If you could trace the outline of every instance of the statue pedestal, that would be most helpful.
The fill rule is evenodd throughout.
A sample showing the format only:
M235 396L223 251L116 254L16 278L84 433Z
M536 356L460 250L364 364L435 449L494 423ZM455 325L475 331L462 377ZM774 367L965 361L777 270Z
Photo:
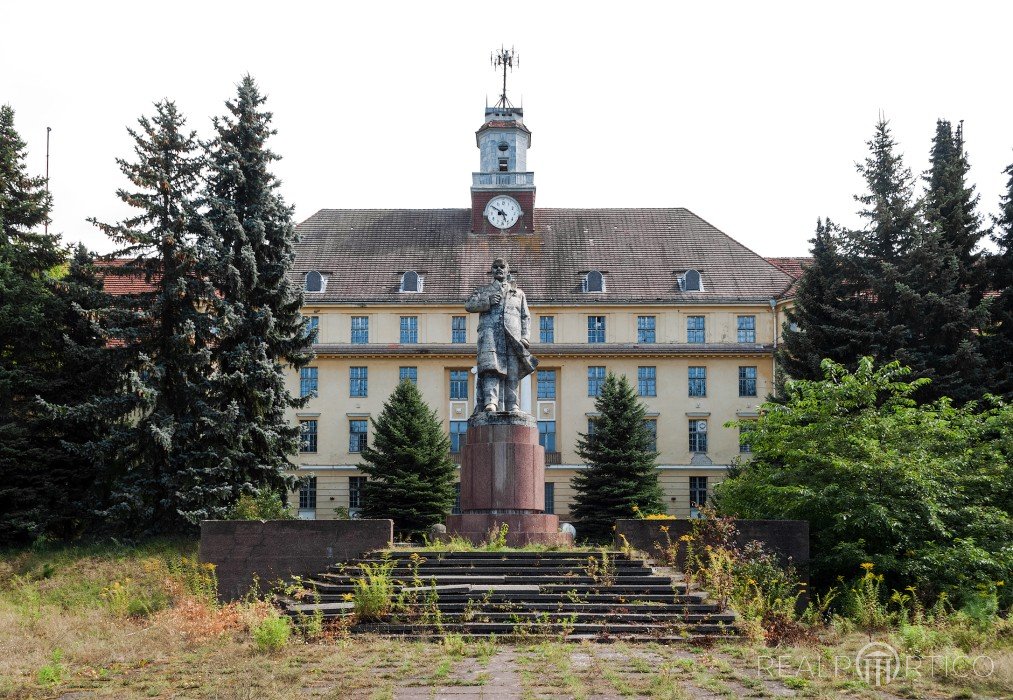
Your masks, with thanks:
M544 513L544 449L539 445L537 423L532 416L522 413L483 413L476 414L469 420L466 442L462 452L461 481L461 515L450 515L447 520L447 534L461 536L478 545L486 540L490 531L504 524L508 526L507 545L546 544L555 545L572 544L572 536L559 532L558 516Z

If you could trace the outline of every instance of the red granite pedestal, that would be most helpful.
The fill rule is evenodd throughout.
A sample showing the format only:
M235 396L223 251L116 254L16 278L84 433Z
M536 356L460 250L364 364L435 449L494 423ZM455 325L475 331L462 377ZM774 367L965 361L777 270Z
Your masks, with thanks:
M459 535L478 545L488 538L490 531L499 529L502 524L508 525L506 543L509 547L530 544L572 544L572 536L559 532L558 516L544 513L544 449L539 445L537 423L532 416L521 413L478 413L469 420L466 442L462 451L460 497L462 514L449 516L446 523L448 535Z

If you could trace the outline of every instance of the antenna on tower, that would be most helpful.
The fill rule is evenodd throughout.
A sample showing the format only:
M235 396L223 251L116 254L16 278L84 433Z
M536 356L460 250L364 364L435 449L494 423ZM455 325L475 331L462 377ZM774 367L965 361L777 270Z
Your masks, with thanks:
M496 70L502 69L503 76L502 91L499 100L494 107L501 108L512 108L513 106L507 97L506 92L507 69L509 68L511 72L515 66L519 67L520 63L519 56L513 47L507 51L502 45L499 50L491 53L490 60L492 67Z

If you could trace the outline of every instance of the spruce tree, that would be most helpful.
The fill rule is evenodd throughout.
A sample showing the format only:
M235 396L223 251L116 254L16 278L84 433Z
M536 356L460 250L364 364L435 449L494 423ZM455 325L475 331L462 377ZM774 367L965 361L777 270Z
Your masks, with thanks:
M238 499L243 492L255 495L264 487L279 491L290 484L284 471L293 467L288 457L298 451L299 428L286 418L286 410L303 405L305 400L293 397L285 385L285 371L297 370L309 362L311 341L300 313L303 291L286 277L294 259L295 230L292 210L278 193L279 183L269 168L279 157L267 148L267 139L276 133L270 125L272 115L263 109L264 100L250 75L239 84L237 99L226 103L229 114L214 120L216 135L210 146L208 179L205 194L208 221L214 232L217 249L211 277L228 312L228 321L221 326L214 355L218 366L215 385L215 399L232 414L231 430L223 443L222 464L217 478L229 492L222 503Z
M658 482L656 461L659 453L652 447L653 436L645 424L646 410L625 375L618 377L609 372L594 406L599 414L594 420L592 433L578 435L577 452L587 465L572 480L575 493L571 515L577 523L578 534L592 541L606 541L611 539L616 519L634 517L634 506L644 514L664 513L663 492Z
M40 232L50 213L51 202L44 178L29 176L25 163L26 146L15 129L13 108L0 105L0 545L27 542L45 532L52 518L48 492L54 485L49 467L61 451L48 433L48 424L36 397L47 395L51 375L59 360L60 329L54 321L59 314L59 304L52 290L52 282L65 257L57 236Z
M105 315L109 335L125 346L126 395L134 397L136 421L120 424L96 446L95 457L115 466L107 516L123 530L139 533L189 532L198 520L221 512L232 499L232 488L221 480L220 446L227 437L236 414L218 406L213 394L213 353L218 329L228 321L209 278L213 256L209 228L196 209L197 189L203 163L194 132L185 131L185 120L171 101L156 103L153 118L139 118L140 130L127 129L134 140L134 161L118 160L122 172L135 188L116 193L138 213L117 225L93 222L123 247L116 255L130 258L129 264L108 266L105 274L124 275L147 281L152 290L119 296Z
M435 411L426 404L414 383L405 380L398 385L385 403L379 417L373 421L373 441L362 450L363 463L357 467L369 477L364 487L362 515L368 518L391 518L398 532L409 535L421 533L430 525L441 522L454 506L457 469L449 455L450 442Z
M777 354L778 364L794 379L819 380L822 376L821 362L825 357L847 366L853 366L874 338L874 329L869 322L867 313L870 301L854 258L841 253L841 229L829 220L817 222L815 237L811 240L813 261L803 272L796 289L793 306L787 310L787 322Z
M997 247L997 252L988 258L989 280L995 295L990 301L990 329L984 340L989 369L986 385L989 391L1013 401L1013 163L1003 171L1008 176L1007 189L1000 202L1000 215L995 218L995 227L992 238Z

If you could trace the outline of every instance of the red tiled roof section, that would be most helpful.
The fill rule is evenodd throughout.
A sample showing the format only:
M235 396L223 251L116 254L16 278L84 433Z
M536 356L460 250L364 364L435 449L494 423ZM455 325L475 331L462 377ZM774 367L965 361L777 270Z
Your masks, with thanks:
M146 280L143 274L133 275L112 273L103 275L103 288L105 292L114 295L123 295L138 294L155 291L154 283L159 279L159 275L154 275L150 282ZM124 259L108 259L95 261L98 268L108 267L123 267L133 262L133 259Z
M813 259L810 255L806 257L767 257L766 260L791 276L793 280L790 286L782 293L781 298L793 298L796 292L799 280L805 268L811 264Z
M327 279L323 293L306 293L306 301L412 303L411 295L398 292L402 272L413 269L424 276L425 286L418 302L462 304L476 287L489 283L488 271L492 259L503 256L516 271L515 278L532 304L593 302L597 304L636 303L763 303L782 294L794 282L791 276L686 209L535 209L533 234L472 234L470 209L352 210L322 210L297 226L300 239L291 278L300 285L308 271L317 270ZM607 292L599 294L581 293L581 279L590 270L603 271ZM703 292L682 292L677 276L692 268L701 272Z

